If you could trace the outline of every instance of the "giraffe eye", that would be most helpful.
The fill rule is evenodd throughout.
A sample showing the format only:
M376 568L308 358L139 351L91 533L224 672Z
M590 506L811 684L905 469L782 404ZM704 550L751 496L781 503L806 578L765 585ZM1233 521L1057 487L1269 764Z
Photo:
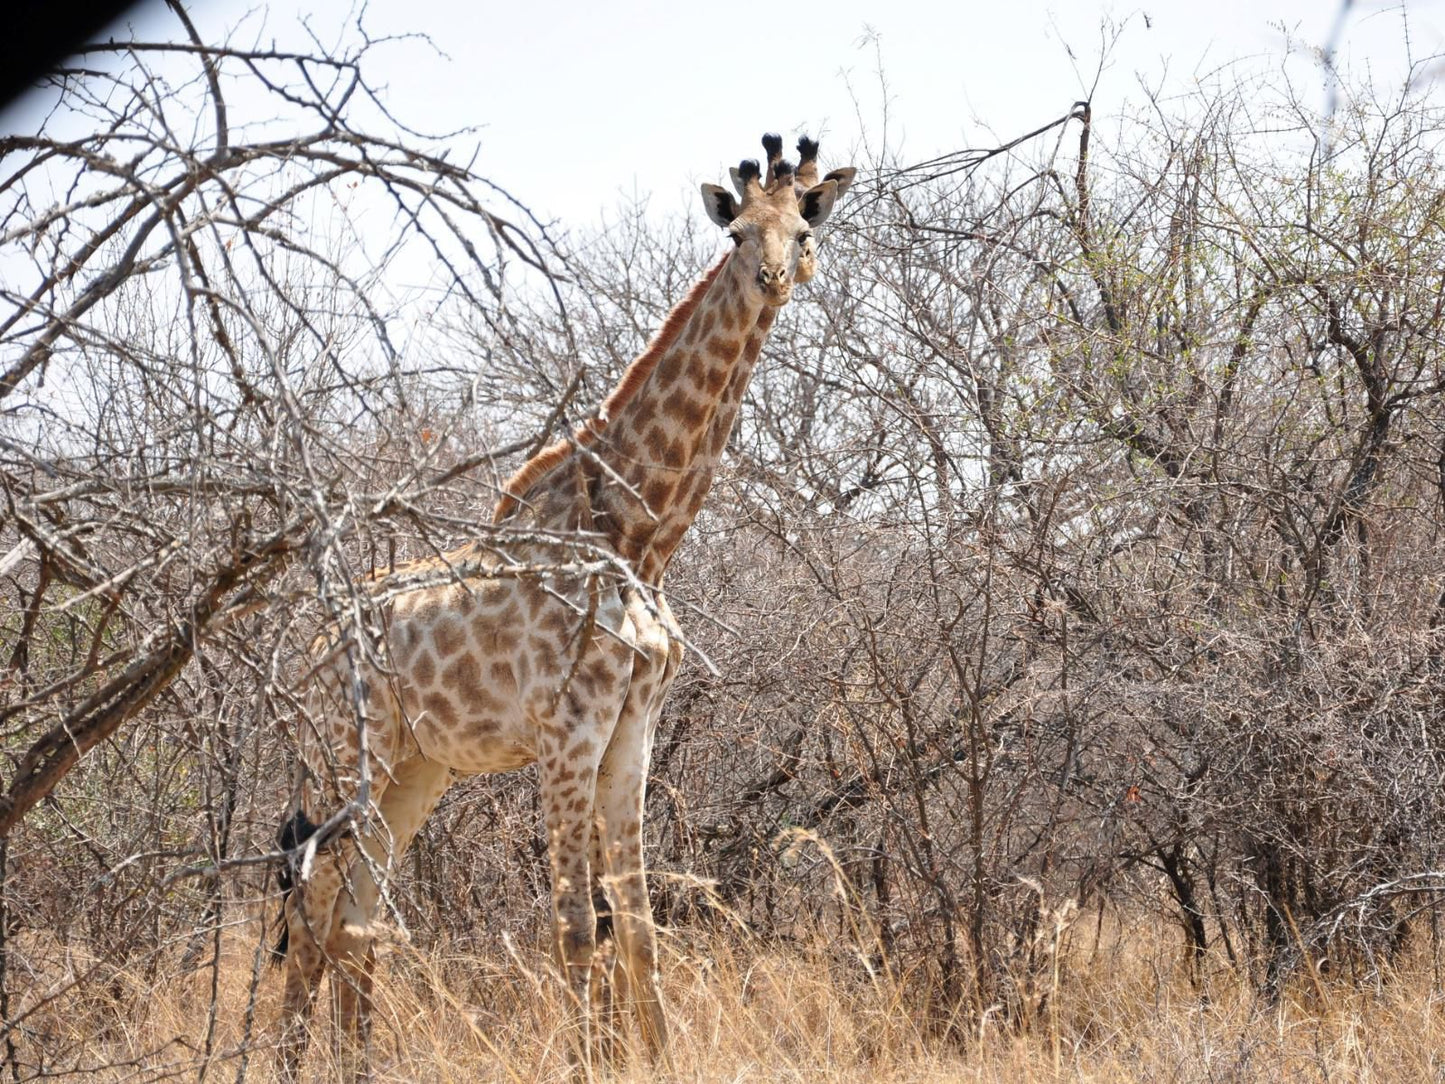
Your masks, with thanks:
M805 245L813 239L812 231L806 230L797 235L797 241L799 245Z
M736 246L740 246L743 242L744 238L740 231L729 231L729 236L732 242Z

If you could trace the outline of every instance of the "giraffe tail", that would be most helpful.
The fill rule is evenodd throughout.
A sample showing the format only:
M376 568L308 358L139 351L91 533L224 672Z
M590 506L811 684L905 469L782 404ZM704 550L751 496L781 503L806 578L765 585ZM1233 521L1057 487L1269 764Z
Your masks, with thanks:
M282 906L279 918L280 933L272 950L272 965L277 966L285 960L289 945L289 929L286 917L286 903L296 886L294 875L296 851L316 832L319 826L311 822L302 809L298 808L289 819L282 824L277 839L278 849L285 853L283 859L276 872L276 878L282 894Z

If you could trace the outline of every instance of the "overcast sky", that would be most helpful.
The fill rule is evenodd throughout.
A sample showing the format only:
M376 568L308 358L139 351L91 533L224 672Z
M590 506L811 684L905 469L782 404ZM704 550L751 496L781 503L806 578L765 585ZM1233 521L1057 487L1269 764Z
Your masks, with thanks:
M888 139L914 161L966 146L991 145L1059 116L1091 89L1101 52L1101 24L1122 27L1094 96L1095 117L1104 120L1143 98L1140 80L1173 96L1203 80L1285 72L1305 99L1325 100L1324 78L1310 50L1329 42L1340 0L1171 0L1138 6L1037 0L797 0L716 4L653 0L465 2L461 0L372 0L363 20L371 35L428 34L443 55L415 40L380 48L371 72L397 116L426 131L480 125L478 169L563 226L586 225L630 195L651 193L653 213L701 213L697 182L725 180L726 166L756 153L763 130L822 135L825 165L836 165L863 136ZM1409 59L1423 61L1445 48L1445 2L1355 0L1340 33L1342 64L1382 85L1399 84ZM292 7L256 8L251 0L192 0L190 7L204 35L217 40L230 28L236 44L295 46L303 41ZM177 32L161 0L148 0L129 19L137 37L175 36ZM311 26L325 38L356 13L347 3L314 3L308 9ZM22 106L0 117L0 129L23 128L36 114Z

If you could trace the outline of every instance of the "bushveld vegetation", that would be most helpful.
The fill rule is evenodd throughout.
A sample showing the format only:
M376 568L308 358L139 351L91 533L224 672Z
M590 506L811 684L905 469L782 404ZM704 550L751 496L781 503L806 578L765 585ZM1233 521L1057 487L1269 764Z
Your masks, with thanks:
M1445 636L1445 114L1427 93L1355 88L1325 120L1266 80L1216 86L1134 115L1079 102L1030 140L916 164L879 148L821 244L824 268L769 339L729 459L669 581L675 608L713 665L690 664L672 691L653 765L647 838L683 1079L1217 1079L1439 1076ZM368 43L305 55L201 42L178 9L178 43L124 47L56 76L59 106L38 133L0 137L0 1068L15 1081L99 1071L112 1079L269 1078L278 982L264 966L277 909L272 842L292 785L293 717L309 639L322 622L361 611L360 578L486 535L498 481L527 451L585 415L716 251L714 234L634 213L600 233L556 239L488 177L396 123L365 81ZM547 864L531 772L463 780L448 793L390 890L376 1069L380 1079L536 1079L562 1075L560 991L546 961Z

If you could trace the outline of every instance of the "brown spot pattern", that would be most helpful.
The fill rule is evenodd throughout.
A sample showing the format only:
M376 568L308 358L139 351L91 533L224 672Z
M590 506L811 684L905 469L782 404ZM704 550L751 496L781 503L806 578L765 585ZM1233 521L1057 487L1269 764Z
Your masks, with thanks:
M716 336L709 341L707 348L709 354L720 361L730 361L736 358L740 351L740 345L736 340L720 336Z
M450 697L437 693L432 693L422 697L422 706L442 727L448 730L454 729L458 723L458 717Z
M466 643L465 629L459 622L448 617L441 617L432 630L432 641L440 660L445 660L462 649Z

